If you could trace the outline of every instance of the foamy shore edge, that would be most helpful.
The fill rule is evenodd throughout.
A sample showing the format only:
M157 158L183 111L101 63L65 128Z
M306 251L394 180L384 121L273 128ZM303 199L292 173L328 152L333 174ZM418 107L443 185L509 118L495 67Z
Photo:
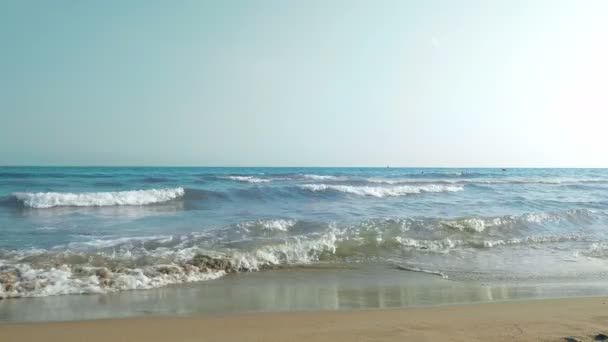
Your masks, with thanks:
M422 341L426 340L475 341L563 341L569 338L578 341L591 341L600 334L608 334L608 326L605 313L608 308L608 297L588 297L584 298L551 299L414 308L346 311L237 314L191 317L158 317L43 323L6 323L0 325L2 336L8 340L22 340L26 336L28 340L63 341L147 341L187 341L198 340L221 341L349 341L362 340L385 341Z

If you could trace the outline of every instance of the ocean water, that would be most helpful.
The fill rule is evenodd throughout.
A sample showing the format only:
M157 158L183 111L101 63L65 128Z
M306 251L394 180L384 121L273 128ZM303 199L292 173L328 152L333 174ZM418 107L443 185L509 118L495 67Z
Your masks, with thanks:
M420 168L78 168L4 167L0 169L0 298L33 297L67 294L103 293L162 287L166 285L217 279L231 272L251 272L315 264L332 265L377 265L398 270L430 273L451 281L478 281L490 283L537 281L575 282L608 279L608 169L442 169Z

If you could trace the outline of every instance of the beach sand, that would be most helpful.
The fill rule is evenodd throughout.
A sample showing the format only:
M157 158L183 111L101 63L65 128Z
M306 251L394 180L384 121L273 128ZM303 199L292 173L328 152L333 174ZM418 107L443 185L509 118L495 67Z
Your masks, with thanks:
M190 317L155 317L126 319L36 323L6 323L0 325L0 340L5 341L82 341L93 342L144 341L148 342L165 341L404 341L565 341L567 337L580 341L592 341L600 333L608 334L608 297L578 298L524 301L381 310L238 314Z
M261 272L232 275L213 281L140 291L126 291L113 294L12 299L0 301L0 341L113 341L307 341L535 341L539 340L562 341L568 336L578 341L591 340L599 333L608 334L608 300L604 282L572 284L558 283L483 284L476 282L450 281L437 276L418 272L406 272L374 265L361 265L357 268L299 268L281 271Z

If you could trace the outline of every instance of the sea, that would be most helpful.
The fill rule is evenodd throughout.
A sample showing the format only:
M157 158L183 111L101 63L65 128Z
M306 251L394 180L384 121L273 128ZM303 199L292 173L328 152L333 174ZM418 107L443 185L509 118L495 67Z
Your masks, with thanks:
M388 269L405 274L426 273L444 282L474 281L492 284L532 281L571 282L608 280L608 169L424 168L297 168L151 167L0 167L0 299L20 301L24 297L113 293L154 289L187 283L191 286L213 282L230 275L255 273L260 277L276 277L282 270L307 266L339 269L364 265L365 270Z

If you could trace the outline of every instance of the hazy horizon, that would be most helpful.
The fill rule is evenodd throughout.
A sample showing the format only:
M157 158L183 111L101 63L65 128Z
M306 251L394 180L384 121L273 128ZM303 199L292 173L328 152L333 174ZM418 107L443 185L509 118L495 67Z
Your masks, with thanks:
M552 166L499 166L428 166L380 165L352 165L336 166L314 165L307 166L291 165L280 166L264 165L138 165L140 164L124 165L79 165L57 164L38 165L16 164L8 165L0 165L0 168L160 168L173 168L177 169L181 168L236 169L314 169L381 169L501 169L505 171L519 169L540 169L592 169L603 170L608 169L608 167L576 167L572 166L568 167Z
M0 165L80 166L379 167L608 167L606 150L608 59L608 2L602 1L383 1L261 1L193 2L135 1L78 2L66 0L51 2L4 1L0 6L0 41L3 45L0 67Z

